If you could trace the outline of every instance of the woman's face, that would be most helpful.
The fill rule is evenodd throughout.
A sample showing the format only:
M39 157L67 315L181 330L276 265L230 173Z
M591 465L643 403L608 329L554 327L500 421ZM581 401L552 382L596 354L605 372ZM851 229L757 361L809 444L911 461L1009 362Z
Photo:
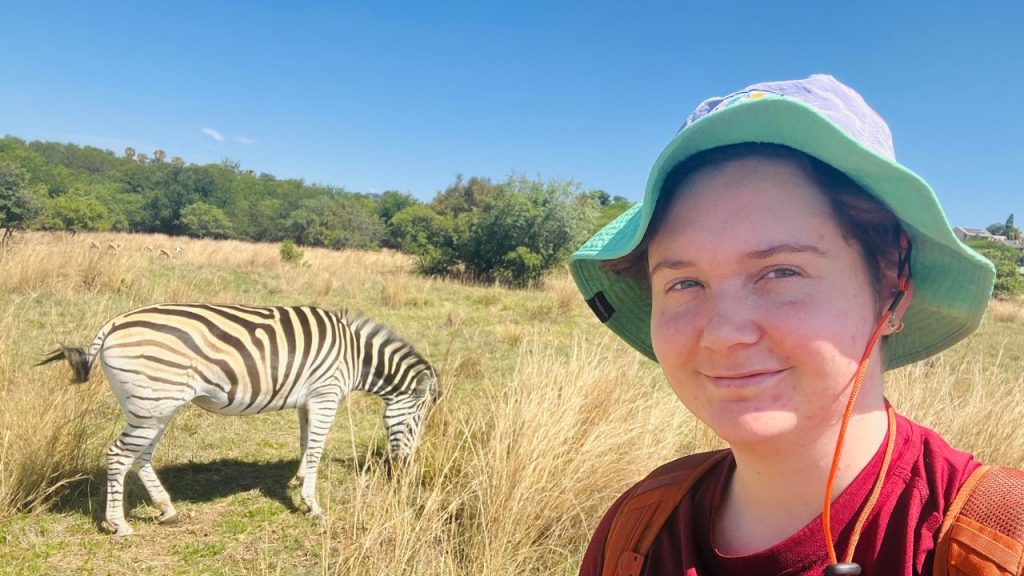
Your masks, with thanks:
M650 243L648 257L653 303L651 326L653 348L672 389L687 408L733 446L785 438L794 443L813 442L835 427L847 402L849 384L880 314L881 295L875 293L859 249L845 240L824 195L799 167L786 160L755 157L731 161L696 173L684 184ZM859 398L881 400L880 358L876 352Z

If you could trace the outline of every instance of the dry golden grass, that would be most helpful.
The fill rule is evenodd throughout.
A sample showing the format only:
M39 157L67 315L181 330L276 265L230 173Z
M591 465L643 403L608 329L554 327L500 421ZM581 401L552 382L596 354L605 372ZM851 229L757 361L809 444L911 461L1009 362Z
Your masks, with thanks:
M0 504L0 510L8 514L17 509L37 509L48 504L63 486L81 477L97 450L103 450L99 441L103 428L110 429L110 423L117 419L108 398L100 394L102 383L94 382L81 386L42 391L38 389L38 374L31 375L28 368L0 364L0 369L5 385L0 395Z
M697 425L669 402L637 355L613 346L609 340L567 343L567 355L542 346L537 338L528 338L520 350L518 367L512 373L492 375L484 399L487 410L472 411L445 402L431 420L428 440L417 456L430 467L399 478L398 485L376 466L356 479L357 487L342 522L327 527L325 558L332 574L542 574L574 572L591 530L610 500L623 491L625 478L638 478L653 465L682 452L708 448Z
M993 301L978 332L972 337L939 355L897 370L887 376L886 387L891 401L902 413L936 430L953 446L973 452L977 458L987 463L1006 465L1024 469L1024 437L1020 430L1024 417L1024 330L1020 319L1024 317L1024 301L1012 302Z
M993 322L1024 325L1024 298L1015 298L1007 300L993 300L989 306L988 315Z
M662 382L656 367L625 346L595 321L566 273L551 276L540 289L518 291L417 277L407 257L393 252L339 252L305 248L302 264L282 263L277 245L109 234L66 236L37 233L20 236L16 249L0 256L0 538L0 573L49 574L53 573L224 574L574 574L592 529L614 497L648 470L673 456L716 446L714 435L688 416ZM136 534L125 541L97 533L92 518L103 506L103 448L120 429L119 411L100 374L84 385L69 386L67 366L31 367L41 354L58 343L85 344L106 319L135 307L161 301L239 302L253 304L310 304L362 311L394 327L440 368L446 397L433 414L412 467L394 471L386 461L379 400L354 395L338 413L319 482L326 522L319 526L296 512L297 495L282 488L295 467L297 424L293 413L231 419L187 408L173 422L154 460L183 517L180 526L157 526L138 482L129 485L129 505ZM1024 302L994 302L977 335L941 355L887 375L887 389L896 407L987 462L1024 467L1019 423L1024 420ZM53 498L69 484L74 487L61 501Z

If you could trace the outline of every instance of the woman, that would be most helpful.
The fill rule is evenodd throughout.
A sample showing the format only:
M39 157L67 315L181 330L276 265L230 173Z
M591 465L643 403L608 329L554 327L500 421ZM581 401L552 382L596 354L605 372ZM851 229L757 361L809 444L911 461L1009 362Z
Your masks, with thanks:
M584 559L580 574L861 574L931 574L944 517L964 483L980 465L970 454L953 449L934 432L893 413L883 395L882 372L936 354L976 330L992 292L993 265L956 240L933 193L925 182L895 161L888 127L857 93L829 76L816 75L803 80L760 84L701 104L655 162L643 201L594 236L570 260L572 275L598 317L633 347L660 363L668 383L685 406L729 444L730 451L671 463L622 496L601 521ZM670 486L678 493L656 522L654 507L636 508L639 494L650 500ZM650 534L641 552L620 552L620 540L647 529Z

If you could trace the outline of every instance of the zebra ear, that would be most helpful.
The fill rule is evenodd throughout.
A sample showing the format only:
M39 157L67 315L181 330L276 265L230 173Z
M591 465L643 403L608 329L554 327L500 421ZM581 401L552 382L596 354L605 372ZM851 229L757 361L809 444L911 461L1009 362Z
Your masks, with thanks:
M417 378L415 387L418 395L423 396L430 395L435 402L441 398L442 393L436 373L431 370L424 370Z

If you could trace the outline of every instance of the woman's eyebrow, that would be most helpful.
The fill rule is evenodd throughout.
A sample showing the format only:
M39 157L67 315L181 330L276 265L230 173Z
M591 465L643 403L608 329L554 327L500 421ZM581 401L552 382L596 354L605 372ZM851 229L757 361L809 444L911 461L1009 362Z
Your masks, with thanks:
M818 247L813 245L805 244L787 244L789 243L772 246L764 249L749 252L743 255L744 259L763 260L779 254L808 253L823 257L828 257L827 253ZM649 275L653 275L657 271L661 269L679 270L697 267L693 261L684 259L673 259L669 258L657 262L650 270Z
M692 261L676 259L666 259L660 261L651 268L648 275L651 276L660 269L680 270L695 267L695 265Z
M745 256L748 259L762 260L767 259L778 254L795 253L808 253L824 257L827 257L827 253L818 247L813 245L803 244L780 244L768 248L747 253Z

